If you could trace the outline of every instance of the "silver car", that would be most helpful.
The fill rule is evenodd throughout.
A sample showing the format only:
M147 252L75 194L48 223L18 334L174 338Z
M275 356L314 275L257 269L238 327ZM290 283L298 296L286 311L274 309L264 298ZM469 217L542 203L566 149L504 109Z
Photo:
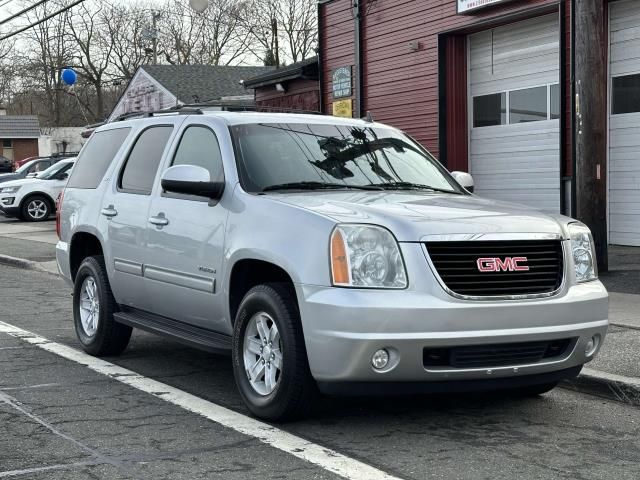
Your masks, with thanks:
M117 355L127 347L133 326L212 352L230 352L238 388L249 410L261 418L279 420L303 415L317 393L354 394L503 390L529 395L545 393L561 380L576 376L602 345L608 326L608 294L597 277L593 240L587 227L573 219L478 197L470 192L473 182L468 174L448 172L421 146L395 128L371 122L305 115L197 111L190 114L171 113L110 123L97 129L82 151L60 202L58 257L59 270L74 287L73 308L76 333L85 351L95 355Z

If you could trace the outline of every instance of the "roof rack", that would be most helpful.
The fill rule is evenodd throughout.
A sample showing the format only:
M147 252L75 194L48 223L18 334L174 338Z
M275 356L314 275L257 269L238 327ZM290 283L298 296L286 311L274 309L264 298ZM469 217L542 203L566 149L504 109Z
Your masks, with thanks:
M259 112L282 113L311 114L320 115L323 113L316 111L282 107L278 107L257 105L246 105L229 103L222 106L219 100L214 100L210 102L202 102L187 104L184 105L180 108L201 108L205 109L208 107L220 107L220 111L243 112Z
M171 107L173 108L154 111L144 112L130 112L122 114L114 118L113 122L121 121L133 118L146 118L158 116L162 116L166 114L186 115L197 114L203 114L202 110L198 108L184 108L184 106Z

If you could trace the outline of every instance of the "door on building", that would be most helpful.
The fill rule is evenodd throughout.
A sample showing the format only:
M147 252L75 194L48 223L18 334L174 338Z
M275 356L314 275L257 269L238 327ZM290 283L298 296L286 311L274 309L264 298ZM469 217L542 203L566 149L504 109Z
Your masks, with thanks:
M475 193L485 197L524 204L550 212L560 212L560 187L559 62L559 15L551 14L507 25L470 35L468 43L469 140L469 167L475 181Z
M636 0L622 0L610 3L609 28L610 43L609 88L610 92L609 101L609 240L612 244L635 246L640 246L640 3Z

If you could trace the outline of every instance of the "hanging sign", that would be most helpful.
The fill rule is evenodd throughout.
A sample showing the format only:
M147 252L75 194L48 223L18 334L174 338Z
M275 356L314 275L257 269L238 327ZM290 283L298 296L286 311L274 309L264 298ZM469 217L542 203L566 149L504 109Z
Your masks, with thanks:
M504 3L511 0L457 0L457 13L459 14L471 12L475 10L495 4Z
M333 71L332 78L332 94L334 99L348 97L352 96L352 77L351 66L347 66L341 67Z
M341 100L333 102L333 116L348 118L353 118L353 110L352 99L350 98Z

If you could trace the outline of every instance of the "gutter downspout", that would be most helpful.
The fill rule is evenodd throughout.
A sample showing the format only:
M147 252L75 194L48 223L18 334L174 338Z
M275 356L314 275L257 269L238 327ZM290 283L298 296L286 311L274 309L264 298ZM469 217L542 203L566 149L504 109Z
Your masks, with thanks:
M354 74L355 78L355 97L354 116L357 118L362 118L363 114L363 104L362 93L363 87L362 64L362 47L361 43L362 39L361 35L362 21L362 15L361 0L353 0L354 18L354 50L355 70Z
M316 53L318 61L318 74L319 104L318 109L321 114L325 114L324 99L324 88L325 84L324 79L324 74L322 48L322 30L324 26L323 19L322 10L323 3L318 2L317 7L318 29L318 48L316 49Z

